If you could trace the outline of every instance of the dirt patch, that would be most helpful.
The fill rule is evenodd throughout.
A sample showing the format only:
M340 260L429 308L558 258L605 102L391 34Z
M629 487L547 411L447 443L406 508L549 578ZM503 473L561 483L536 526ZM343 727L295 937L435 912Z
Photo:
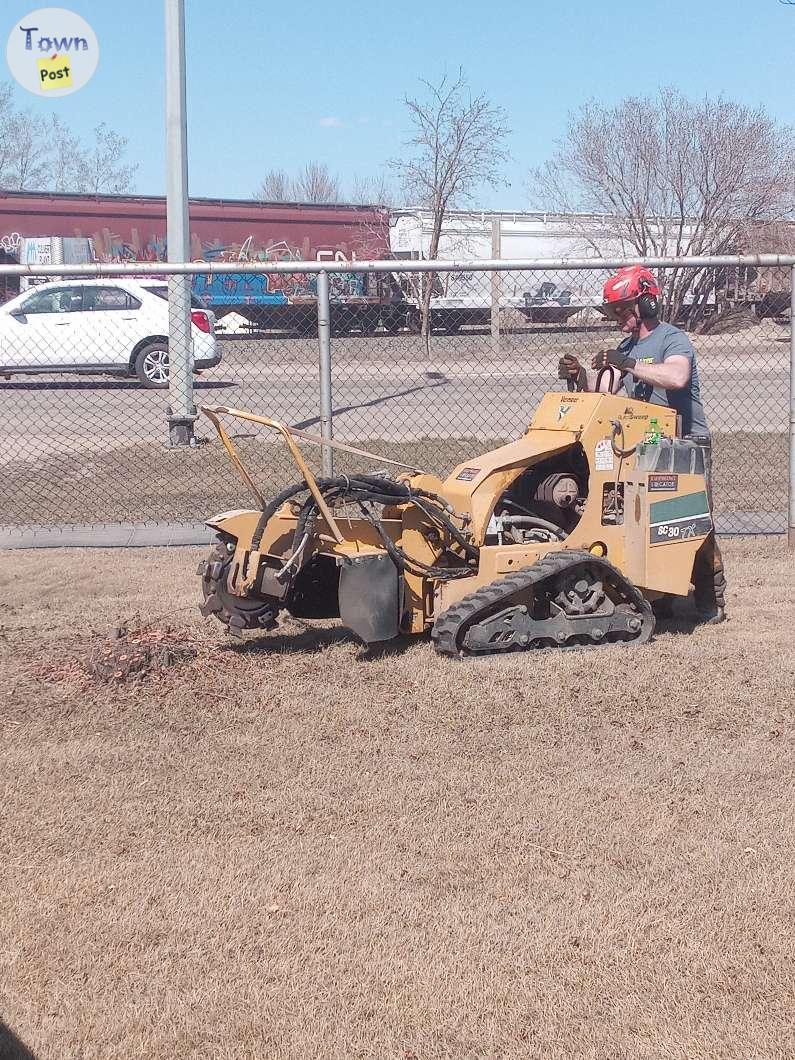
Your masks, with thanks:
M730 621L719 627L695 626L687 602L648 646L523 655L462 665L437 657L426 638L393 642L387 650L367 651L336 624L287 621L274 632L231 645L220 626L197 615L199 550L58 550L0 556L0 722L0 791L4 822L0 837L0 1003L6 1025L41 1058L237 1056L320 1057L575 1057L748 1056L791 1057L795 938L791 872L795 848L792 689L795 678L795 570L782 541L727 541ZM48 680L46 666L87 656L134 612L141 630L172 630L198 654L141 681Z

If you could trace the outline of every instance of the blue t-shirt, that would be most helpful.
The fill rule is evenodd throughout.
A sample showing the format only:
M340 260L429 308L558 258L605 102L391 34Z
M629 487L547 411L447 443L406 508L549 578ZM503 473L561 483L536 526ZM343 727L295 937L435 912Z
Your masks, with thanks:
M625 378L625 387L630 397L655 404L672 408L682 419L682 434L709 435L709 430L701 398L695 351L687 335L680 329L666 322L660 322L649 335L638 341L631 335L618 346L620 352L629 354L640 364L661 364L670 356L684 356L692 363L689 383L683 389L666 390L638 380L627 374Z

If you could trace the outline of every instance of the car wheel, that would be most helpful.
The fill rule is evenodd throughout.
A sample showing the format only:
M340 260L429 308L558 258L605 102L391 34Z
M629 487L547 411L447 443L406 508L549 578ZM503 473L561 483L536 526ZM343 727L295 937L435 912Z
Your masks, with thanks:
M421 331L421 327L422 321L419 309L415 308L411 308L406 311L405 325L408 331L412 334L419 334Z
M135 374L144 387L154 389L167 389L169 382L169 363L167 343L155 341L146 345L137 355L135 361Z

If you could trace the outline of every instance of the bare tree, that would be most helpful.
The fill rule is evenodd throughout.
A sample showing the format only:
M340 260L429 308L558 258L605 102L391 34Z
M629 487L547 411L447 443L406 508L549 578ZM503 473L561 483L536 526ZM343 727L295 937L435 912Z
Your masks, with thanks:
M325 164L310 160L296 176L291 176L283 170L272 169L266 174L256 195L257 199L270 202L337 203L341 201L341 190L338 178L332 175Z
M54 113L49 119L34 115L28 110L16 108L11 85L0 85L0 188L15 190L52 190L58 192L124 193L130 190L137 165L124 163L127 140L102 124L94 130L94 146L86 147Z
M395 206L399 198L397 193L383 173L373 176L355 176L351 185L350 201L354 203Z
M538 207L568 213L582 241L598 255L678 256L736 253L751 246L756 229L789 216L795 204L794 185L795 140L791 128L778 126L761 107L752 108L720 98L691 102L671 88L662 90L656 98L627 98L612 109L591 101L572 116L554 157L530 176ZM692 328L703 318L706 306L725 278L713 270L670 270L664 279L663 306L672 319L683 317Z
M123 194L131 190L137 164L125 164L124 157L127 145L127 140L110 129L103 123L94 129L95 142L93 146L80 151L76 164L76 185L74 190L98 194L102 193Z
M474 96L462 71L451 84L445 76L437 85L423 81L423 98L404 98L413 129L405 157L391 163L409 201L432 212L432 221L428 254L430 259L436 258L447 211L470 203L475 193L485 185L496 186L502 182L502 167L509 157L504 145L508 132L504 110L491 103L484 94ZM436 280L433 275L416 273L412 286L419 305L423 341L430 357L431 300Z
M284 170L273 169L267 172L255 196L259 200L267 202L287 202L294 201L293 192L293 181Z
M0 187L15 190L38 186L46 176L48 168L47 159L49 148L46 136L46 123L28 110L19 110L15 107L11 86L4 85L0 87Z
M10 85L3 83L0 87L0 188L10 188L13 182L13 172L16 148L12 125L13 109L13 93Z
M58 194L77 189L79 184L79 171L82 158L82 153L79 138L68 129L57 115L52 115L48 132L48 138L51 146L50 155L50 172L49 187Z
M15 114L11 122L11 130L15 145L15 160L13 184L16 189L36 188L46 184L50 168L49 158L50 148L46 136L46 122L27 111L20 111Z
M294 189L297 193L298 201L321 204L338 203L341 199L341 191L338 178L331 174L327 166L323 163L313 161L306 164L294 180Z

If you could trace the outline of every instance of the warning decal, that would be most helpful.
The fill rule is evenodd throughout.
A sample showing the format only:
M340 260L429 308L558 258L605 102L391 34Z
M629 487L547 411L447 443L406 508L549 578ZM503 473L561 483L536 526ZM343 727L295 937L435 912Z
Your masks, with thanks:
M678 488L678 474L652 473L648 474L648 488L649 492L655 492L676 491Z
M600 440L595 447L595 460L594 467L596 471L612 471L614 468L614 456L611 439L606 438Z

